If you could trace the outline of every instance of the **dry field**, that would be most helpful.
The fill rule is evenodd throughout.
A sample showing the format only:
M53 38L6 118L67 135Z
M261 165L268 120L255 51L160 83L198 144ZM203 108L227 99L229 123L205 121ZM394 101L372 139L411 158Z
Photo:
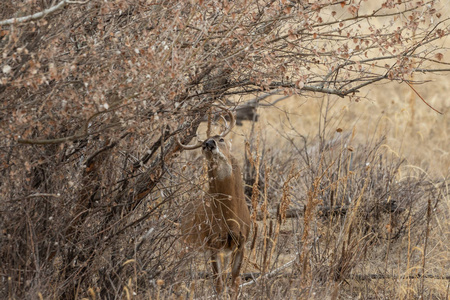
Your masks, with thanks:
M248 192L248 200L253 202L256 221L252 232L257 233L254 247L248 242L241 299L394 299L450 299L450 199L448 182L450 173L449 104L445 97L449 91L448 85L441 81L445 78L428 76L420 79L431 82L413 86L428 103L443 114L434 113L406 84L390 83L371 87L361 92L362 98L357 102L339 98L311 94L291 97L278 102L273 106L258 108L259 120L255 123L247 121L232 132L233 152L243 165L243 172L259 179L259 194ZM206 299L214 296L212 281L206 274L210 272L208 256L185 250L180 238L177 248L180 262L179 272L167 286L163 280L150 293L153 297ZM201 165L202 157L197 153L183 153L180 166L193 161ZM198 192L187 195L182 201L198 201ZM264 100L263 105L277 100L281 96L273 96ZM188 181L194 186L205 182L203 177L194 182ZM195 168L198 174L204 174L204 166ZM253 157L253 164L247 159Z
M290 136L300 134L311 138L317 135L320 129L319 124L322 109L322 117L324 113L324 107L328 105L329 109L328 113L329 123L326 131L331 133L339 128L343 130L342 134L354 132L355 143L366 143L370 140L386 137L384 145L394 154L407 160L407 164L412 168L419 168L434 178L448 176L450 164L450 120L448 116L450 109L450 105L446 97L450 91L449 85L442 82L443 78L447 83L446 78L430 76L423 80L432 80L432 82L414 87L429 104L444 114L441 115L431 110L406 84L390 83L368 88L360 93L366 97L358 102L354 102L334 96L326 97L301 97L297 96L277 104L276 108L262 109L260 127L268 147L278 147L287 141L276 133L281 131Z

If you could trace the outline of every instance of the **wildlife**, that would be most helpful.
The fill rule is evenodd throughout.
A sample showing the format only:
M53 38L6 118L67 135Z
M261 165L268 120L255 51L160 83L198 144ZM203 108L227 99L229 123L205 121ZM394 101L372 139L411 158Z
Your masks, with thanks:
M178 142L182 148L190 150L202 147L202 153L207 162L209 187L204 203L197 205L194 212L189 221L188 242L193 243L211 254L210 260L216 292L220 295L226 286L229 260L231 257L231 284L234 288L236 298L240 281L240 272L244 256L245 246L250 230L250 214L245 199L243 181L238 162L230 151L230 144L225 140L225 136L230 132L235 123L234 114L222 107L221 109L226 110L230 118L230 125L223 133L210 137L203 141L199 141L196 145L184 145Z

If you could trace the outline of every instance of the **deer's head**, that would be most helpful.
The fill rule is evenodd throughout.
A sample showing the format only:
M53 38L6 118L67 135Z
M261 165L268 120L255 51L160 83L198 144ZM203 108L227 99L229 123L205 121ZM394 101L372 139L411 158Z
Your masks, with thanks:
M217 179L222 180L232 175L232 163L230 149L229 145L225 139L219 135L208 138L208 139L203 142L202 147L202 151L209 164L210 171L213 171L214 175Z
M219 180L223 180L231 176L233 167L232 156L230 152L230 144L226 141L224 137L229 133L235 124L235 119L234 115L230 111L223 107L218 107L225 111L226 111L230 118L230 125L220 134L215 136L209 137L203 141L198 141L198 143L194 145L184 145L178 140L179 145L183 148L187 150L202 148L202 152L209 164L209 168L213 173L213 177Z

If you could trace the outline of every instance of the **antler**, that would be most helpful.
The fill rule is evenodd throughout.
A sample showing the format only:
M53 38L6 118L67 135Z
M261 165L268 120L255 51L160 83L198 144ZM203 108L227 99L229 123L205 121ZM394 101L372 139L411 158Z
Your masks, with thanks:
M218 135L222 136L220 137L225 137L226 135L230 133L231 129L235 126L236 122L236 120L233 113L229 110L226 108L222 106L216 106L225 111L226 111L230 118L230 126L226 126L226 127L225 131ZM226 125L226 122L225 123Z
M230 126L226 126L226 128L219 136L223 137L230 133L231 129L235 126L236 122L236 120L233 113L225 107L217 105L217 107L225 111L226 111L230 118ZM178 136L177 138L177 142L180 147L186 150L193 150L198 148L201 147L204 141L200 140L195 144L193 145L186 145L182 144Z
M177 138L177 142L180 147L186 150L193 150L198 148L202 146L203 142L204 141L200 140L196 143L198 144L190 145L186 145L182 144L178 136Z

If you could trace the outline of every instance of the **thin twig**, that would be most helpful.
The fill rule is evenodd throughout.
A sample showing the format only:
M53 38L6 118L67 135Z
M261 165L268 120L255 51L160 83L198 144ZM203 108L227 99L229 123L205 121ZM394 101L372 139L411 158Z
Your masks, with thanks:
M442 115L443 113L434 108L428 103L425 100L413 87L409 82L405 81L406 83L416 94L426 105L436 112Z
M403 279L429 279L446 280L450 280L450 275L440 275L426 274L408 275L402 276L402 275L380 274L352 274L346 279L349 280L367 280L388 279L396 279L394 280Z
M40 19L61 9L63 9L66 4L85 4L91 0L81 1L77 1L63 0L57 4L56 5L37 13L30 15L22 17L16 18L11 18L6 20L0 21L0 26L6 25L10 25L28 22L29 21L36 20Z
M58 198L62 196L58 193L59 194L43 193L34 193L36 194L31 194L26 196L20 197L10 200L11 201L17 201L19 200L32 198L39 197L53 197Z
M299 252L296 252L295 254L295 258L278 268L264 275L254 279L252 281L244 283L239 286L241 288L245 286L250 285L255 283L259 280L265 278L270 278L274 276L280 272L281 271L289 267L294 264L294 263L297 259Z

